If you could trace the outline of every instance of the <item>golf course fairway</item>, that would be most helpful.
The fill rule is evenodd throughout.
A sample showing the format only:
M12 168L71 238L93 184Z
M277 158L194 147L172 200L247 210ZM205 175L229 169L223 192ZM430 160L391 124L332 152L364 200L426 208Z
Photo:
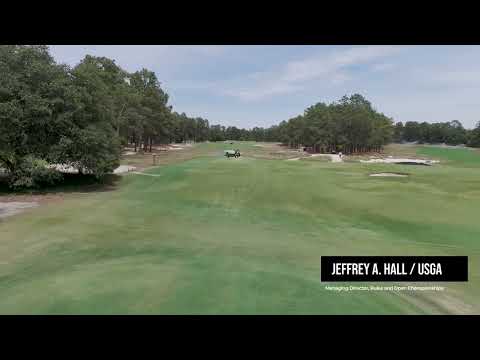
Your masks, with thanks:
M417 166L344 162L336 163L314 158L290 161L249 156L260 150L252 141L233 145L212 143L195 145L205 151L193 159L148 169L144 172L153 176L132 173L122 176L114 190L70 194L63 201L47 203L9 218L0 219L0 314L469 314L480 313L479 269L470 265L468 282L434 284L446 287L444 291L388 292L360 291L338 292L325 289L326 284L320 282L320 255L469 255L469 264L478 263L480 255L480 154L471 152L464 166L457 152L450 161L430 166ZM376 172L406 172L407 177L369 177ZM232 147L243 151L239 159L223 157L223 151ZM441 159L448 150L439 152L420 147L417 152Z

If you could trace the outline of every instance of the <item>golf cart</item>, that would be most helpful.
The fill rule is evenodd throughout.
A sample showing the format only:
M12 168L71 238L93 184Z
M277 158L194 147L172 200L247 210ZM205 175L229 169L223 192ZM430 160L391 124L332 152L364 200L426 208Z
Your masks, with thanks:
M224 155L228 158L233 157L237 158L241 155L239 150L238 149L236 150L226 150L224 151Z

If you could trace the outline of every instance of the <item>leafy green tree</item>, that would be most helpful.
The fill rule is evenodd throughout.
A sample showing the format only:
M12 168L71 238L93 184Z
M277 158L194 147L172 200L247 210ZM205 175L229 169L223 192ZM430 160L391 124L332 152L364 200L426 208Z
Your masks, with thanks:
M96 63L88 59L77 68L72 70L65 66L56 64L46 46L0 46L0 163L9 173L12 186L34 186L41 183L41 176L53 179L46 164L60 163L66 165L73 165L84 171L91 173L99 177L112 170L118 163L120 149L113 125L115 124L114 101L114 97L109 96L108 89L95 67L99 64L109 64L105 61Z
M392 140L395 142L401 142L403 141L404 131L404 127L402 122L397 122L394 126Z
M448 144L453 145L466 144L467 142L467 133L466 129L464 129L463 125L457 120L453 120L447 124L447 129L445 138L445 142Z
M475 147L480 147L480 121L479 121L474 129L472 130L471 131L468 137L468 146Z
M120 95L124 93L127 86L125 81L126 73L122 70L110 59L87 56L71 72L71 79L81 105L72 118L68 128L59 137L59 142L53 147L52 152L58 161L76 168L82 173L90 173L99 178L112 171L118 166L121 152L121 145L119 135L120 119L124 110L126 99Z
M430 123L424 122L420 123L416 122L406 122L401 139L407 141L416 141L422 143L445 143L451 145L465 144L467 141L467 132L459 120L452 120L454 121L439 123ZM394 136L397 141L399 137L396 133Z
M338 102L330 104L319 103L306 109L304 114L282 122L272 130L267 130L266 133L275 134L274 139L292 147L305 146L314 151L328 152L333 151L342 151L347 153L377 150L390 141L393 133L392 120L382 114L377 112L365 98L357 93L349 97L345 96Z
M152 151L152 144L158 141L168 139L171 135L172 127L170 114L171 108L167 106L168 100L168 94L163 91L157 78L155 73L146 69L143 69L132 74L129 79L132 87L137 95L137 99L135 109L131 111L136 113L129 125L132 132L132 136L136 150L138 145L143 146L143 151Z
M224 127L220 125L211 125L209 131L209 140L212 141L224 141L225 139L225 127Z
M27 186L37 184L42 171L37 171L40 167L40 160L47 161L56 161L51 150L54 145L58 143L59 137L69 129L77 111L82 106L79 102L76 89L72 86L67 67L56 64L50 55L46 46L0 46L0 163L10 174L11 184L23 184ZM36 172L36 181L20 178Z

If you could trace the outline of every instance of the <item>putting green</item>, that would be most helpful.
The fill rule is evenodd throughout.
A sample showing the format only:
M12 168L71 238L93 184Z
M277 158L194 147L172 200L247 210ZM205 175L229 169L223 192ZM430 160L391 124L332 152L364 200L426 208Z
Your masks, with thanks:
M448 163L429 167L400 165L271 160L251 157L225 159L223 152L230 144L202 144L206 155L184 162L151 169L146 172L160 176L125 175L116 190L74 195L61 202L48 204L0 222L0 313L112 314L385 314L480 313L480 293L478 264L480 252L478 209L480 198L480 168ZM469 255L470 270L468 283L444 283L444 292L336 292L326 290L319 278L320 255ZM411 174L405 178L368 177L369 173L399 172ZM243 154L262 150L253 143L236 144Z

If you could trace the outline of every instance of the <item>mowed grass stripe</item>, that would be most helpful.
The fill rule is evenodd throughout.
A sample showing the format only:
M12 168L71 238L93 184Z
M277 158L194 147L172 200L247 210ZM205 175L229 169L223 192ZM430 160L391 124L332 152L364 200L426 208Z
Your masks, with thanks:
M401 296L389 293L355 292L342 294L326 291L319 279L320 255L471 255L470 262L479 261L477 238L480 230L475 214L478 170L456 166L400 167L412 175L405 179L377 179L368 177L369 171L390 170L396 165L334 164L326 162L269 160L258 158L225 159L222 154L225 144L202 144L208 154L185 162L149 169L147 173L163 175L158 177L125 175L117 190L85 195L37 209L0 224L0 313L242 313L328 314L333 313L479 313L478 271L472 267L469 284L450 284L444 293L420 293ZM252 143L237 144L241 150L256 151ZM459 176L461 185L453 181Z

